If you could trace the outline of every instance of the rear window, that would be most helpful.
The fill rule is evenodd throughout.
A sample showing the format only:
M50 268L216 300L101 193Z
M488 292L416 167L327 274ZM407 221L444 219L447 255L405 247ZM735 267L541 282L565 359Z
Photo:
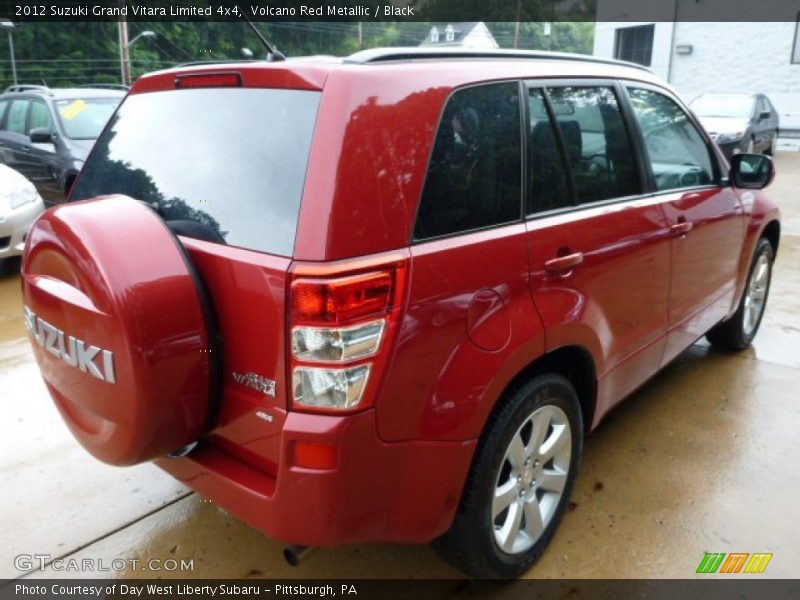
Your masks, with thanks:
M207 239L221 239L227 244L285 256L292 255L302 192L310 147L320 96L319 92L291 90L226 88L156 92L130 96L112 119L107 130L98 141L71 195L72 201L108 194L123 194L147 202L168 222L192 222L212 233Z

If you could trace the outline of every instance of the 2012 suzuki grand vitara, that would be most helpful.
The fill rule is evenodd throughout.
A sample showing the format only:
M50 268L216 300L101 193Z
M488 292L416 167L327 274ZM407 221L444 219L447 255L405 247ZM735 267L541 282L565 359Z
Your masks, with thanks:
M750 344L763 316L780 230L778 210L760 191L774 176L770 157L737 154L730 167L691 113L668 87L646 70L612 61L544 53L379 48L345 58L201 65L141 77L110 121L74 185L70 203L45 212L28 236L23 268L24 314L38 362L56 405L79 442L98 459L122 466L151 460L195 490L269 535L295 545L327 545L378 541L428 543L472 576L518 576L547 546L565 510L578 470L584 436L617 404L702 335L721 348L742 349Z

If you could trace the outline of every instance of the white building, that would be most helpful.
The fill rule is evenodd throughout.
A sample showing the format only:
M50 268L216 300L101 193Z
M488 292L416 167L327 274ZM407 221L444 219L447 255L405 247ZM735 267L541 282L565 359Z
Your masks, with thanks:
M792 20L781 22L715 22L692 20L692 12L700 4L695 0L663 0L657 9L665 14L641 14L659 21L631 21L629 12L619 12L626 0L598 0L594 55L631 61L646 65L670 83L687 102L704 92L761 92L770 97L780 116L781 136L800 137L800 34L797 11L793 13ZM719 14L741 14L731 9L731 0L703 0L703 17L716 7Z
M459 22L457 23L440 23L434 24L425 39L421 42L419 46L452 47L465 47L491 49L499 47L494 37L484 22Z

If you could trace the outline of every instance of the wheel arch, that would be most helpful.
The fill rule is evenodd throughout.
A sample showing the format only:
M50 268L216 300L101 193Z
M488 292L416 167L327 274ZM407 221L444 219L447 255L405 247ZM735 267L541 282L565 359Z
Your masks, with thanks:
M597 373L594 359L591 354L586 348L576 345L568 345L556 348L541 355L529 363L516 374L506 386L499 396L492 413L498 410L513 393L533 377L547 373L554 373L562 375L574 386L579 398L584 428L584 433L588 433L594 418L597 395Z
M780 222L775 219L768 222L763 229L760 237L766 238L770 243L772 247L774 256L777 256L780 239Z
M777 256L781 232L780 219L780 213L777 207L763 195L756 194L756 199L752 214L746 226L745 235L741 250L737 275L736 292L726 319L730 318L736 311L743 295L746 281L757 244L760 239L764 238L768 240L773 250L773 259Z

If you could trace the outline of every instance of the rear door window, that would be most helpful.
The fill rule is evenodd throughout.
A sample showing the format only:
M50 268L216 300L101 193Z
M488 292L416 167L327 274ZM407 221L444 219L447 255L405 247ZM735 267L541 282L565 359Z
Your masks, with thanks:
M629 88L628 91L635 116L639 124L649 158L657 189L662 190L708 185L714 182L714 173L710 150L703 137L684 111L673 100L658 92L640 88Z
M548 92L564 144L576 191L578 203L581 204L640 194L641 188L635 156L616 96L611 87L593 87L572 86L548 88Z
M528 151L528 191L527 214L531 215L572 206L572 196L569 184L569 176L558 141L557 132L549 114L543 89L530 89L528 103L529 134Z
M320 92L277 89L210 88L135 94L127 98L98 141L71 194L72 201L108 194L123 194L147 202L168 222L190 222L195 230L201 228L209 233L207 239L217 239L231 245L286 256L292 255L305 175L320 96Z
M12 102L9 112L6 129L9 131L22 135L26 135L26 122L28 110L30 104L30 100L20 99Z
M522 167L519 85L516 81L467 88L455 92L447 102L439 127L420 204L414 235L417 240L469 231L520 220L522 203L521 177Z

